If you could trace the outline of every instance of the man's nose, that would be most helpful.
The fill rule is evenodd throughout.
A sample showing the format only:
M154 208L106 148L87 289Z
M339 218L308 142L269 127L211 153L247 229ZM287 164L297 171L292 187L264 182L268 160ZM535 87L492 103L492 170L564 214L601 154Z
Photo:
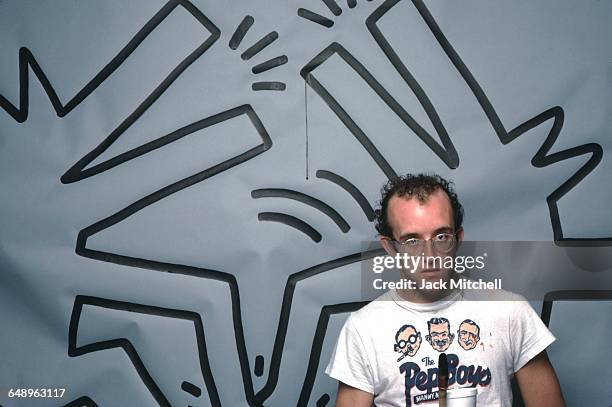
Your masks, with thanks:
M435 267L434 266L434 261L433 257L436 255L434 247L433 242L432 240L426 240L425 239L423 248L424 252L425 257L426 255L427 261L427 268Z

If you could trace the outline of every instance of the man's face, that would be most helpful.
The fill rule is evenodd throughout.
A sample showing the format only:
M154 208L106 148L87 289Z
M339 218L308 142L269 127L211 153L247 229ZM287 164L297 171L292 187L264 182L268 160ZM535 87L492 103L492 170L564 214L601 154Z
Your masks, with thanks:
M445 351L450 345L455 335L450 334L449 324L445 322L438 324L430 324L429 334L426 338L432 347L433 348L438 351L441 352Z
M470 350L475 348L477 346L479 339L478 327L474 325L464 322L459 326L458 335L458 340L461 347L466 350Z
M397 341L397 345L396 351L400 353L405 354L412 357L416 354L419 349L422 342L422 339L420 335L416 330L411 327L408 327L398 335Z
M393 233L392 238L397 241L404 241L410 238L414 238L426 240L431 239L441 233L455 233L455 227L452 206L446 193L440 189L436 189L425 202L421 202L417 199L394 196L390 198L387 209L388 220ZM449 280L452 270L439 267L440 263L436 264L430 263L415 268L414 273L404 270L402 277L417 281L417 286L421 286L421 280ZM443 258L455 253L439 253L435 251L431 241L426 241L424 247L423 256L438 256ZM457 239L461 240L463 231L459 230L457 234ZM393 256L392 249L387 244L386 249Z

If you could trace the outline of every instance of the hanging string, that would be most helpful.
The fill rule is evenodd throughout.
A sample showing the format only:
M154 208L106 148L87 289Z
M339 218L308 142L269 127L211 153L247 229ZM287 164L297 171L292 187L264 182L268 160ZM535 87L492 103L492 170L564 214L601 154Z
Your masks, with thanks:
M310 179L309 178L309 137L308 114L308 99L307 84L305 79L304 84L304 96L305 118L305 164L306 180Z

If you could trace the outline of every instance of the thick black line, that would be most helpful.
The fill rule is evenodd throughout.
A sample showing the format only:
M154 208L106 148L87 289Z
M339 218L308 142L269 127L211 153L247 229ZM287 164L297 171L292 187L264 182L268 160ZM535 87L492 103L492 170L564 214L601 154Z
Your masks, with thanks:
M258 53L273 42L278 38L278 32L274 31L268 34L261 39L241 54L241 58L244 60L248 60Z
M265 385L255 396L259 405L263 405L264 401L271 395L277 386L284 345L286 338L291 310L293 296L296 288L297 283L305 279L315 276L333 269L364 260L377 256L384 255L384 250L378 249L365 252L360 252L345 256L322 263L293 274L289 276L284 291L276 337L274 342L268 377Z
M294 228L305 234L311 238L314 242L319 243L322 238L321 234L315 229L311 226L302 220L293 216L286 214L274 212L262 212L258 214L258 221L269 221L281 223Z
M297 11L297 15L300 17L328 28L332 27L334 24L333 20L330 19L319 14L313 12L307 9L299 8Z
M357 6L357 1L355 0L347 0L347 4L349 8L353 8Z
M346 221L337 211L327 204L318 199L306 194L294 190L275 188L267 188L265 189L259 189L251 191L251 197L255 199L272 197L277 198L283 198L295 200L310 206L322 212L332 219L343 232L346 233L350 230L350 226Z
M20 96L19 108L17 108L0 94L0 106L18 122L22 123L27 119L29 108L29 82L28 67L31 67L33 72L40 82L48 96L58 116L63 117L76 107L86 98L119 67L144 40L174 9L179 4L184 6L189 1L183 0L170 0L150 19L107 65L97 74L71 99L64 106L59 99L53 87L42 69L29 49L22 46L19 51L19 78L20 86L19 90ZM214 37L216 32L209 30ZM211 27L217 28L210 22Z
M330 400L330 396L326 393L325 393L317 400L316 405L318 407L324 407L328 404Z
M239 46L248 31L254 22L254 18L250 15L246 15L243 19L239 25L234 32L229 42L229 46L232 50L236 50Z
M286 84L282 82L270 81L265 81L261 82L254 82L252 85L252 90L255 91L269 90L274 91L285 91L286 89Z
M336 0L322 0L329 10L336 16L338 16L342 14L342 10L335 1Z
M105 151L135 122L139 119L142 115L192 63L208 50L220 36L220 31L211 21L187 0L175 0L168 3L183 5L211 34L206 40L176 66L168 75L123 122L118 125L102 142L73 165L60 179L63 184L72 183L97 174L107 169L129 160L141 154L122 154L120 158L116 157L86 170L82 170ZM169 13L170 9L157 21L150 20L143 28L148 30L147 34L153 30ZM112 159L115 163L107 168L104 164L108 165ZM131 151L140 151L140 147Z
M271 59L257 65L252 68L252 71L255 75L269 70L287 63L288 59L286 55L282 55Z
M86 245L89 237L118 223L146 207L183 189L207 179L255 157L269 149L272 143L265 128L250 105L245 105L229 110L228 114L223 116L224 121L242 114L247 115L262 140L261 144L230 159L163 188L142 198L110 216L95 223L81 230L77 238L75 251L78 255L96 260L108 262L127 266L212 279L227 283L230 289L234 330L246 398L250 405L255 405L254 393L243 330L241 317L239 291L235 277L228 273L177 264L159 262L155 261L88 249ZM217 115L210 118L216 117L210 124L221 117Z
M355 302L330 305L326 305L322 307L319 317L311 348L308 365L299 399L297 405L300 406L307 406L313 389L320 360L320 357L329 321L331 315L356 311L366 305L369 302L366 301L362 302ZM327 401L330 400L328 395ZM316 404L319 405L319 400Z
M328 180L336 184L348 192L359 205L369 221L373 221L375 217L374 211L366 198L356 186L343 177L330 171L324 170L318 170L315 175L319 178Z
M98 407L98 406L90 397L86 396L83 396L77 399L76 399L69 403L64 405L63 407Z
M181 389L197 398L198 396L199 398L202 393L201 389L197 386L189 382L185 381L183 381L181 385Z
M452 168L456 168L459 164L459 160L458 155L452 143L448 133L441 120L435 108L426 93L401 60L380 30L377 25L380 18L390 10L399 0L392 0L384 3L373 12L366 20L366 26L381 49L414 94L424 110L433 126L449 156L447 164Z
M612 237L590 238L568 238L564 236L558 210L557 202L598 166L603 156L603 149L598 143L589 143L547 155L557 139L563 126L564 113L562 108L558 106L553 107L539 114L507 132L496 111L485 93L459 55L452 46L425 5L422 0L412 0L412 2L442 48L470 89L486 115L501 143L505 145L531 129L552 118L554 119L552 127L543 144L533 157L531 161L532 165L539 168L548 166L557 162L585 155L590 155L588 161L573 175L550 194L547 199L555 243L561 246L607 246L612 245ZM392 8L400 0L386 0L368 19L368 27L374 36L377 31L374 24L381 16ZM390 51L390 47L386 47L382 50ZM380 35L377 41L383 36L378 30Z
M308 83L330 107L338 117L359 141L389 179L397 177L395 172L371 141L341 106L321 84L314 77L313 72L316 68L332 56L336 54L342 58L351 68L355 70L376 93L381 99L449 168L456 168L459 164L459 158L452 142L446 133L439 133L443 146L437 143L426 130L417 123L412 117L387 91L360 62L338 43L332 43L309 62L300 72L301 76L305 78Z
M612 301L612 290L564 290L560 291L554 291L550 292L545 295L541 313L541 319L548 328L550 322L553 303L555 301L561 301L578 300L589 301L593 300L600 301Z
M88 296L76 295L69 327L68 350L69 356L74 357L107 349L122 348L130 359L141 379L160 406L171 406L168 400L163 394L149 373L133 345L128 339L122 338L97 342L81 346L76 345L80 320L83 306L87 305L110 309L185 320L193 322L195 330L200 362L201 371L204 379L211 404L217 406L221 405L217 390L208 359L202 321L200 315L194 312L182 310L171 309Z
M257 377L261 377L263 375L264 365L264 357L261 355L257 355L255 359L254 372L254 373Z

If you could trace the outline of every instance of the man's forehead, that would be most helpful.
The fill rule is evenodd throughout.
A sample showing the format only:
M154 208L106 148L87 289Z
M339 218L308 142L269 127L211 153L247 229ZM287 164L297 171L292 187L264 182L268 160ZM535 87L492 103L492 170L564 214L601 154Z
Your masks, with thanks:
M431 323L431 328L434 329L441 329L446 330L448 327L446 322L440 322L442 323L432 324Z
M453 227L454 220L451 202L446 193L442 189L438 189L429 195L425 201L421 201L416 197L410 197L394 195L390 198L387 212L389 223L395 234L402 235L409 233L419 234L432 232L440 228Z

